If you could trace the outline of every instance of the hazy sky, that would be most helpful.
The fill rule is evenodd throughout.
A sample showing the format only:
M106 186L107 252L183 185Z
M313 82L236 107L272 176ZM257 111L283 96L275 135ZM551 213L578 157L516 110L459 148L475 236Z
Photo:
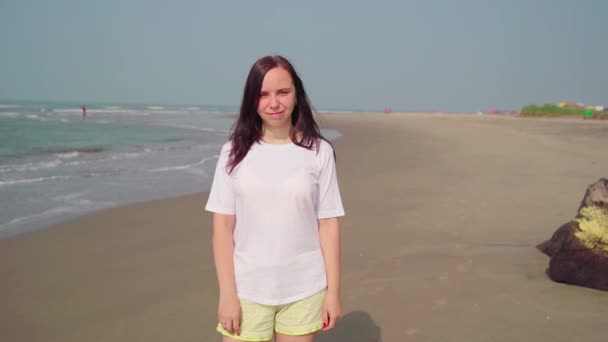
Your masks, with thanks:
M495 107L515 109L532 102L540 103L566 100L608 105L608 0L478 0L360 1L302 0L298 1L108 0L0 0L0 99L180 104L238 105L247 71L256 59L267 54L282 54L294 63L302 78L314 106L318 109L420 110L473 111Z

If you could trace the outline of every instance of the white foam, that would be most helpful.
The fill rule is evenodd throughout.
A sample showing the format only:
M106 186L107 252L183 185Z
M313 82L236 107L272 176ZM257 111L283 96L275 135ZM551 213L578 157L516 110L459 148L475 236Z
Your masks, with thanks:
M4 117L7 118L11 118L18 117L19 115L19 113L13 112L2 112L4 113L0 113L0 118Z
M203 111L204 114L220 116L230 115L239 114L236 112L228 112L216 111L210 110L207 110Z
M5 109L5 108L10 109L15 108L19 108L23 107L21 105L5 104L0 104L0 108Z
M84 192L81 192L77 193L73 193L62 195L58 195L53 197L53 200L60 201L68 201L79 198L80 197L86 193Z
M29 114L25 115L25 118L32 119L40 119L40 117L38 115L34 114Z
M143 156L144 154L152 152L153 150L149 148L145 148L142 152L133 152L117 153L106 158L101 158L92 160L87 162L83 161L75 161L65 162L61 165L69 166L82 165L92 163L97 163L104 162L112 160L113 161L126 159L137 158Z
M151 113L158 114L170 114L183 115L187 115L191 114L190 111L186 110L165 110L161 111L154 111Z
M61 166L75 166L114 160L119 160L141 157L143 154L153 152L153 150L149 148L145 148L142 152L128 152L115 154L106 158L102 158L85 161L74 161L73 159L81 155L80 153L76 151L53 154L60 159L50 161L33 163L0 165L0 173L20 172L29 171L36 171L55 168Z
M60 109L53 109L52 112L61 113L81 113L82 111L82 109L80 108L64 108Z
M111 156L110 159L113 160L125 159L132 158L136 158L141 156L145 153L133 152L127 152L125 153L119 153Z
M8 180L4 181L0 181L0 187L2 186L6 186L22 184L27 184L41 182L51 180L63 180L71 178L72 177L66 176L51 176L49 177L42 177L27 179Z
M87 109L87 114L93 114L97 113L102 114L106 113L107 114L137 114L146 115L145 113L137 110L125 109ZM64 114L76 114L81 115L83 109L77 108L78 109L72 108L66 108L64 109L55 109L51 110L55 113Z
M105 207L115 205L115 202L103 201L93 201L82 197L87 193L85 192L80 192L78 193L72 193L63 195L59 195L52 198L55 201L70 204L74 207L82 209L89 209L94 208Z
M207 132L223 133L227 133L231 132L229 130L221 129L217 129L204 127L200 127L191 125L167 124L155 124L155 126L174 128L185 129L200 131Z
M36 163L16 164L0 165L0 173L13 172L31 171L35 171L43 169L53 168L58 166L63 162L60 160L52 160L54 161L40 162Z
M8 222L0 224L0 232L13 228L11 226L27 224L31 224L36 222L47 221L51 218L65 214L83 212L110 207L114 206L118 203L107 201L98 201L96 202L86 199L79 198L85 193L75 193L54 197L57 201L62 202L63 205L48 209L41 212L30 215L14 218Z
M63 163L63 165L68 166L74 166L88 164L91 162L79 161L73 161L71 162L67 162ZM94 160L93 162L99 161L103 161L103 159L98 159L100 160Z
M148 169L144 171L151 172L158 172L177 171L181 171L190 169L196 166L199 166L210 160L216 159L220 156L219 155L215 155L210 157L204 158L203 159L196 163L176 166L162 167L161 168L149 169ZM205 175L204 171L200 171L202 172L196 173L198 174Z
M62 153L54 154L58 157L62 159L69 159L77 157L79 154L79 152L75 151L74 152Z
M108 107L91 109L87 109L87 114L90 116L97 114L118 114L140 116L147 116L152 114L165 115L175 114L180 115L187 115L191 114L191 110L185 109L166 109L165 107L155 106L149 106L144 109L126 109L121 107L111 108ZM63 108L61 109L54 109L51 111L58 114L71 115L82 115L82 109L78 108Z
M38 213L26 216L20 217L15 218L8 222L0 225L0 231L1 231L7 228L11 225L22 223L26 223L49 217L50 216L54 216L60 214L72 212L76 209L71 206L60 206L62 207L57 207Z

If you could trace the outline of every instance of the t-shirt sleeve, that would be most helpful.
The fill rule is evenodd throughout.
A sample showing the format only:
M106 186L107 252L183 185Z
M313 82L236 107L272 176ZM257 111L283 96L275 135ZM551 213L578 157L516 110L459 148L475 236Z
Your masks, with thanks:
M336 171L336 167L333 150L330 144L322 140L322 145L319 154L321 165L319 180L319 193L317 213L317 219L345 216L338 184Z
M230 144L225 144L222 148L219 156L211 188L205 210L216 213L230 215L234 215L236 212L236 207L233 183L232 177L228 174L227 167L230 151Z

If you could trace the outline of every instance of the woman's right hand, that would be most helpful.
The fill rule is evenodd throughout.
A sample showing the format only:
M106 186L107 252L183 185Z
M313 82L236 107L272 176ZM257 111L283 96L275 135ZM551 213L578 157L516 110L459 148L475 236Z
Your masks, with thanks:
M239 300L236 295L227 295L223 296L221 294L218 307L218 315L219 321L223 328L231 334L240 335L241 329L240 325L241 321L241 309Z

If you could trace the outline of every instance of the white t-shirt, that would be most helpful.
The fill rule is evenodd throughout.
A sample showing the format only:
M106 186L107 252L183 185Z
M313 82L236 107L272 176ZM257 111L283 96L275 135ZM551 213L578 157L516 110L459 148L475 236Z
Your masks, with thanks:
M325 267L319 239L318 219L343 216L344 212L337 182L333 149L328 142L320 139L320 148L309 150L293 144L277 145L260 142L254 143L246 156L230 175L226 167L231 147L230 141L222 147L207 204L205 210L221 214L236 215L236 223L234 231L234 261L236 285L239 298L267 305L279 305L301 300L322 290L327 286Z

